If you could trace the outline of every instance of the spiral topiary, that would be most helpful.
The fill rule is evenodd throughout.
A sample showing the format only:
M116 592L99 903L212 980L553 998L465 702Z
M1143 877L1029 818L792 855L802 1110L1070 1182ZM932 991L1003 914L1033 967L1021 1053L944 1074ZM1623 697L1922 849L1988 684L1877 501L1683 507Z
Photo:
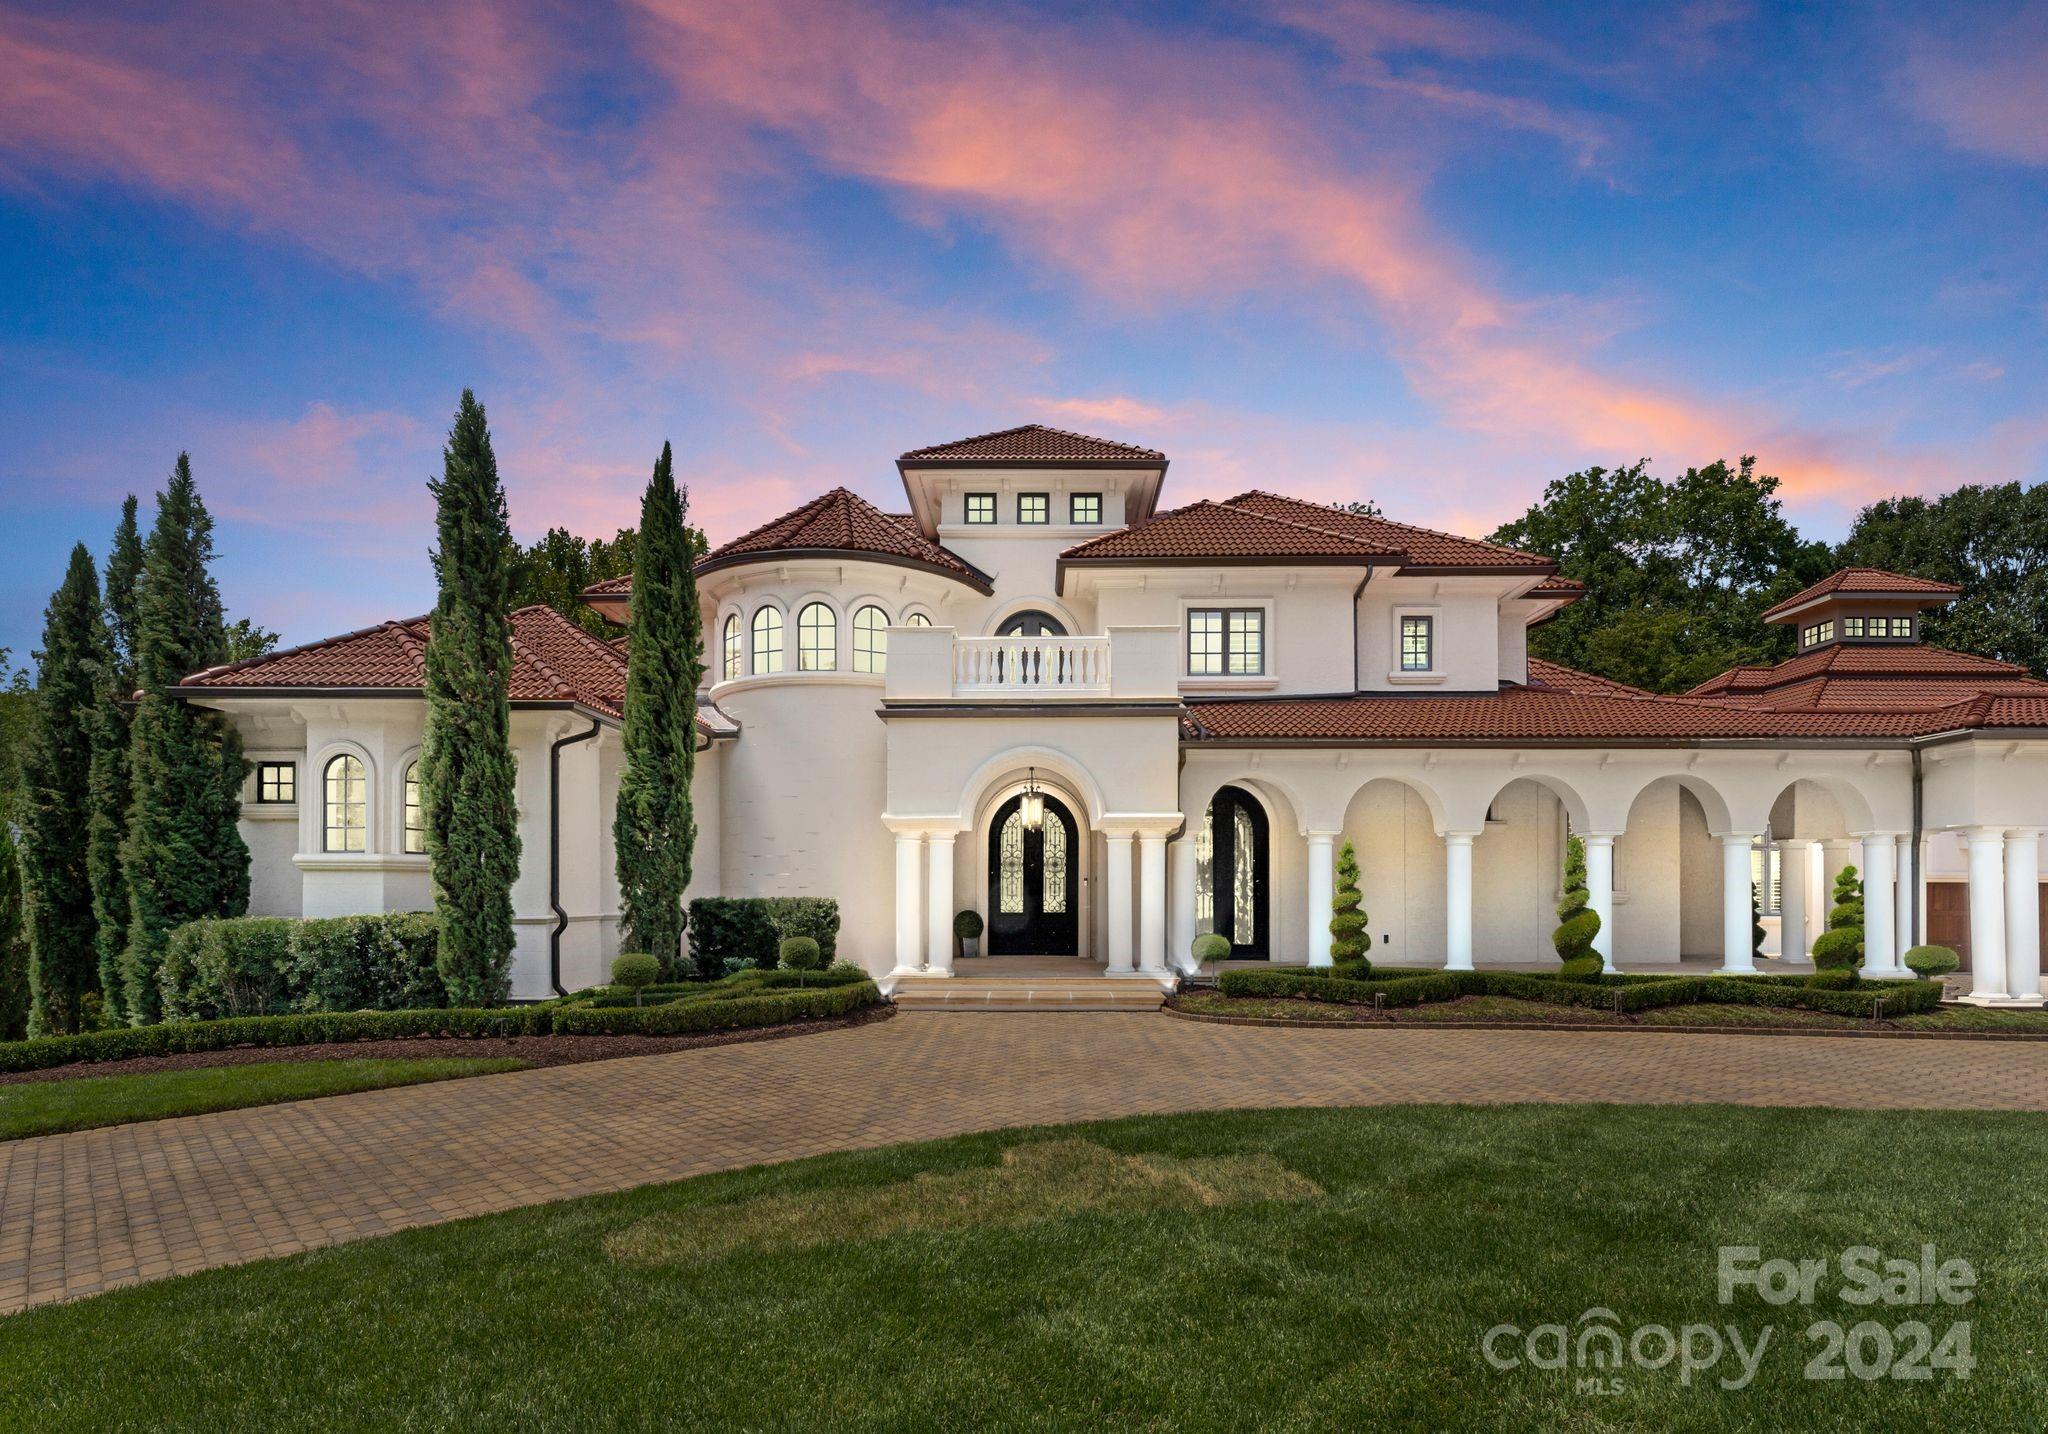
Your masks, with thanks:
M1553 946L1563 964L1559 974L1569 979L1581 979L1601 973L1603 962L1593 944L1601 928L1601 916L1590 908L1583 841L1575 836L1568 839L1564 872L1565 895L1555 908L1560 923L1552 934Z
M1347 839L1341 846L1336 866L1336 882L1329 928L1332 937L1331 956L1334 963L1354 963L1367 956L1370 946L1367 918L1359 885L1360 872L1353 843Z
M1861 965L1863 958L1863 928L1864 910L1860 877L1855 867L1847 866L1839 873L1833 887L1834 905L1829 914L1826 929L1813 941L1812 958L1816 967L1822 970L1844 968L1852 970Z

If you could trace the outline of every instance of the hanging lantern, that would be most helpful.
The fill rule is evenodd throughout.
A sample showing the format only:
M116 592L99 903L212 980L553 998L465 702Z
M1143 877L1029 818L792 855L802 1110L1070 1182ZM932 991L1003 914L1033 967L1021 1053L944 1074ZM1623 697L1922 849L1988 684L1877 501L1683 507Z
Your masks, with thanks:
M1035 781L1035 767L1030 769L1020 807L1021 822L1024 829L1035 832L1041 829L1044 821L1044 797Z

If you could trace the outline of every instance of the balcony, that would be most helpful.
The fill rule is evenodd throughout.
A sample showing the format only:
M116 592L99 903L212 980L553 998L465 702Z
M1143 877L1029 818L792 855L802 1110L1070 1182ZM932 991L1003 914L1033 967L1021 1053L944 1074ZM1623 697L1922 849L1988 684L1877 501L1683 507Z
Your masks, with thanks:
M1178 629L1163 627L1115 627L1103 636L960 637L950 628L891 627L888 634L889 656L884 699L893 702L993 702L1150 701L1177 700Z

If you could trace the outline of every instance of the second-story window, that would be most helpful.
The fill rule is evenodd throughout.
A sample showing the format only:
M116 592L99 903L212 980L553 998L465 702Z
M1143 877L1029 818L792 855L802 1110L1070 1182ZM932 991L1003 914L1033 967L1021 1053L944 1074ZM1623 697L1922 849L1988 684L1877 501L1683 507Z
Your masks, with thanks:
M724 623L722 638L722 678L729 681L738 678L742 672L741 622L737 613L727 615Z
M933 626L932 618L922 613L913 612L906 618L905 626L924 628L929 628Z
M1075 493L1070 498L1070 522L1075 525L1093 525L1102 522L1102 496L1098 493Z
M1434 670L1433 633L1434 619L1426 615L1402 616L1400 631L1400 667L1403 672L1429 672Z
M1028 525L1041 525L1049 522L1049 495L1042 493L1027 493L1018 495L1018 523Z
M996 495L992 493L970 493L965 496L964 521L970 525L993 525L996 521Z
M782 616L776 608L764 606L756 611L752 623L752 667L755 674L769 674L782 672L783 657Z
M402 851L407 854L426 854L426 831L418 760L408 764L403 779L402 804Z
M359 853L366 850L367 781L364 766L356 756L344 754L330 760L324 770L324 851Z
M853 621L853 667L856 672L878 674L886 673L887 636L888 618L882 609L873 605L862 606L855 614Z
M1187 668L1189 676L1256 676L1264 673L1264 610L1255 608L1211 609L1192 609L1188 611Z
M257 800L259 804L290 804L295 802L295 764L291 762L261 762L257 770Z
M799 615L799 671L828 671L836 669L836 614L824 603L814 602L804 606Z

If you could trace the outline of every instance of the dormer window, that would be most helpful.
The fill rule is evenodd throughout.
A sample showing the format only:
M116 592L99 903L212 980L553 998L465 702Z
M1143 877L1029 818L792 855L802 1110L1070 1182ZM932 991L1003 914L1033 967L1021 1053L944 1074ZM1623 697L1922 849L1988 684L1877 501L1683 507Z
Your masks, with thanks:
M1075 525L1099 525L1102 520L1102 495L1098 493L1075 493L1070 497L1070 522Z
M970 493L965 495L964 522L969 525L994 525L997 520L997 499L995 493Z
M1400 670L1405 673L1430 672L1434 670L1433 617L1426 615L1409 615L1401 617L1400 638Z
M1020 525L1043 525L1049 522L1049 495L1042 493L1025 493L1018 496L1018 515L1017 520Z

